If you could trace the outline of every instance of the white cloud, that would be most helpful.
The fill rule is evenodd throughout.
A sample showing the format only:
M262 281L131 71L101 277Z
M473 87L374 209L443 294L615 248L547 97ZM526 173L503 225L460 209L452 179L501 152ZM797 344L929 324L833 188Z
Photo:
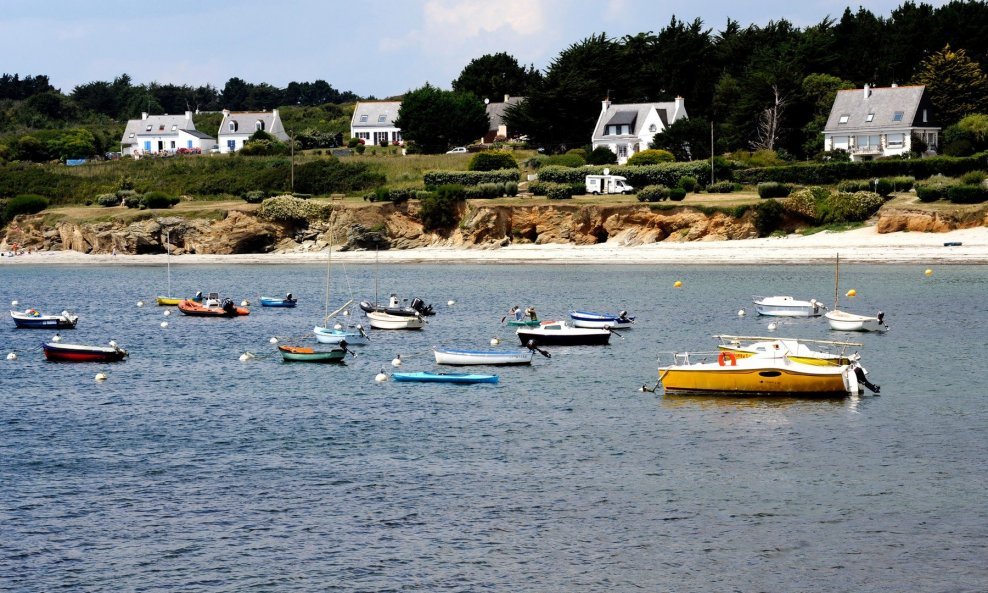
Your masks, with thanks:
M540 34L546 26L545 10L541 0L505 0L494 2L487 0L429 0L424 6L424 23L426 31L433 35L439 35L447 42L461 43L482 34L502 31L506 31L522 37L528 37Z

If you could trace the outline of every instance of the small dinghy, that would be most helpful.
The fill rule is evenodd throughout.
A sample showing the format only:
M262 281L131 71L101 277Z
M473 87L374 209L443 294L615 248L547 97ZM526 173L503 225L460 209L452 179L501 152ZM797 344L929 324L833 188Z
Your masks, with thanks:
M75 329L79 317L64 310L60 315L45 315L34 309L28 309L24 312L10 311L11 316L13 319L17 328L34 329Z
M497 383L499 379L497 375L462 373L444 373L422 372L398 372L392 373L392 377L395 381L404 382L428 382L451 383L465 384L480 383Z
M279 345L278 348L286 362L313 362L318 363L337 362L341 362L348 351L345 342L341 342L339 348L334 348L327 350L316 350L310 347L306 347L285 345Z
M404 329L422 329L425 323L423 318L416 316L399 316L381 312L367 312L366 315L372 328L379 329L401 330Z
M388 306L383 305L373 304L368 301L361 301L358 306L366 313L376 312L381 313L385 313L396 316L431 316L436 314L432 305L426 305L420 298L414 298L408 306L402 306L396 294L391 294Z
M116 346L94 346L74 344L52 343L43 343L42 346L46 359L50 361L65 362L114 362L119 361L128 356L128 352Z
M228 298L224 300L222 304L216 305L211 304L217 300L212 295L203 303L199 303L189 299L181 301L178 305L179 310L186 315L204 317L224 317L228 318L249 315L250 311L245 307L239 307L234 304L232 300Z
M260 296L260 303L262 307L294 308L297 303L297 299L293 297L292 293L287 293L286 297L274 297Z
M598 329L609 328L629 328L635 322L635 317L627 315L627 311L620 311L617 315L605 314L580 311L572 311L569 313L573 326L581 328L594 328Z
M814 299L808 301L798 300L790 296L774 296L766 297L754 296L753 301L758 315L785 317L813 317L821 315L827 309L823 304Z

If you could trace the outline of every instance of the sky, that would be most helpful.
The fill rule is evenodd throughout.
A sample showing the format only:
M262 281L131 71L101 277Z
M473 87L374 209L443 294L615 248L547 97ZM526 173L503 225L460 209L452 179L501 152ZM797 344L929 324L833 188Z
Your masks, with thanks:
M673 16L688 23L697 18L716 32L731 18L745 25L785 19L800 27L815 25L828 16L838 20L846 7L863 7L884 18L905 0L860 0L854 3L832 0L763 0L757 3L720 0L385 0L340 1L336 0L171 0L154 3L137 0L3 0L0 24L0 71L11 74L48 76L53 85L68 95L75 86L94 81L109 81L126 72L137 85L151 82L196 86L210 84L221 90L228 79L237 77L251 83L268 83L281 88L293 81L325 80L338 90L380 98L398 95L427 83L446 89L470 61L486 54L508 52L522 65L544 70L562 50L594 34L604 33L611 38L663 29ZM928 5L942 6L947 0L925 0Z

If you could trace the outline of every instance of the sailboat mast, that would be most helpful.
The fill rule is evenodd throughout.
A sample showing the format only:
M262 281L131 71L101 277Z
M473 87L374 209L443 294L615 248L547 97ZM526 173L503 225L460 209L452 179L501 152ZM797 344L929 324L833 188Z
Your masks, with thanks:
M835 300L834 309L835 311L839 309L838 302L839 304L839 252L836 257L835 274Z
M167 291L166 296L171 298L172 294L170 280L170 231L166 231L165 250L166 248L166 262L167 284Z
M328 250L327 267L324 291L325 295L324 312L324 323L328 323L329 312L330 290L331 259L332 253L332 236L330 236L329 246Z

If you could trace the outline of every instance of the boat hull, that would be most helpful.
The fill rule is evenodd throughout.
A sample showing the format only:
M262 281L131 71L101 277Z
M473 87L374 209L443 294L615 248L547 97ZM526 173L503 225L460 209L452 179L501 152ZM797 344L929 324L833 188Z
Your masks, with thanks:
M666 394L699 395L786 396L813 397L839 397L858 392L858 383L850 366L820 366L806 365L782 359L771 359L765 360L754 357L740 360L735 364L704 363L677 365L660 369L660 380Z
M287 300L289 299L266 297L263 296L259 298L261 306L266 307L291 308L296 307L297 299Z
M378 329L399 330L406 330L423 329L425 322L421 317L409 316L397 316L379 312L368 312L366 315L372 328Z
M116 362L124 359L129 353L125 350L113 347L90 346L70 344L43 343L42 347L47 360L57 362L94 362L99 363Z
M592 328L596 329L611 328L620 328L629 329L634 322L634 317L600 314L578 311L572 311L570 315L572 326L580 328Z
M244 307L234 307L229 311L219 307L209 307L191 300L185 299L178 304L179 310L186 315L200 317L220 317L229 318L249 315L250 311Z
M316 326L313 331L316 338L317 342L325 344L338 344L344 341L349 345L366 345L369 340L368 336L363 332L355 329L348 329L338 330L331 328Z
M758 315L785 317L814 317L823 314L824 306L818 302L814 301L806 301L796 300L791 297L785 296L776 296L774 297L756 297L753 301Z
M511 351L499 350L484 350L434 349L434 354L437 364L442 364L456 366L483 365L494 366L525 365L531 364L534 351L528 350Z
M441 373L421 372L397 373L392 373L392 377L395 381L402 382L421 382L444 383L468 384L481 383L497 383L499 379L497 375L487 375L464 373Z
M333 349L326 351L319 351L306 347L299 347L282 345L278 347L285 362L302 362L321 363L338 362L342 361L346 354L346 351L342 349Z
M543 323L539 320L510 320L505 323L509 326L518 327L536 327Z
M522 345L527 345L531 339L538 345L553 345L558 346L581 345L608 345L611 333L608 329L577 328L559 324L543 325L537 328L519 328L516 333Z
M176 297L157 296L156 301L157 305L162 306L176 306L185 299Z
M78 321L78 317L69 315L40 315L34 316L22 313L11 311L11 315L17 328L26 329L74 329Z
M887 331L888 327L881 322L877 317L865 316L857 315L837 310L826 313L825 317L832 330L841 331L878 332Z

